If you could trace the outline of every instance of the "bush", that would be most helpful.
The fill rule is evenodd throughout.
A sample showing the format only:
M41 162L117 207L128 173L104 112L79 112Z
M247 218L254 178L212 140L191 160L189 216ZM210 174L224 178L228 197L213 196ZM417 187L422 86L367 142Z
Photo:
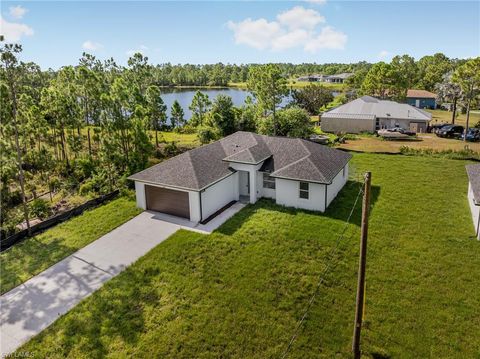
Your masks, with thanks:
M178 146L177 146L175 141L168 142L165 146L163 151L165 156L170 157L172 157L178 154L179 152Z
M474 151L467 146L462 150L458 151L454 150L444 150L422 149L418 149L412 148L408 146L402 146L400 149L400 153L404 155L412 156L414 155L421 156L436 157L452 159L469 160L473 159L476 160L480 160L480 153Z
M218 138L218 135L216 131L213 127L204 126L197 129L197 135L201 144L206 144Z
M46 218L51 214L51 210L49 202L43 199L39 198L38 198L34 200L29 204L29 208L30 216L33 217L37 217L42 220Z

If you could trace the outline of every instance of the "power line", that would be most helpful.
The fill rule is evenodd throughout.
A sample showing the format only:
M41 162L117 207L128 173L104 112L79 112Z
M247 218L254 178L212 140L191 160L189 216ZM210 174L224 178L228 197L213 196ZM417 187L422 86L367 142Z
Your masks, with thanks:
M330 252L328 253L327 258L328 262L323 271L320 273L316 288L311 297L304 312L295 329L287 347L281 357L282 359L286 358L294 343L298 335L298 333L304 322L312 306L321 286L325 280L326 275L332 267L332 262L330 259L337 252L339 245L343 238L348 228L350 221L360 197L363 192L363 187L364 183L362 183L359 190L352 207L343 229L336 241Z

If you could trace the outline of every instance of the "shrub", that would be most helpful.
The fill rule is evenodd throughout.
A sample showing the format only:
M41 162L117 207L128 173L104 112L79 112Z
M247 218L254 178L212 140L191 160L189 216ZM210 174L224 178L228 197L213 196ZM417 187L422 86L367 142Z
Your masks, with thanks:
M42 220L46 218L51 214L51 210L49 202L43 199L39 198L37 198L31 202L29 206L30 216L35 217L37 217Z
M197 135L201 144L206 144L212 141L217 139L218 137L217 133L213 127L205 126L203 126L197 129Z
M480 153L474 151L467 146L462 150L458 151L449 149L450 150L417 149L408 146L402 146L400 149L400 153L404 155L413 156L413 155L422 156L438 157L452 159L459 159L463 160L470 159L480 160Z
M179 151L178 146L177 146L175 141L171 141L165 145L163 152L164 152L165 156L170 157L172 157L178 154Z

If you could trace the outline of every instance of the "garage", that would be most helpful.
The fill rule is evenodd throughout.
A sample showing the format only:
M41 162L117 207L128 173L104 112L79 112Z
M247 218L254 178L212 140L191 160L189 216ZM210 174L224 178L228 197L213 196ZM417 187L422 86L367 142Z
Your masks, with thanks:
M189 200L188 192L179 191L170 189L146 185L145 186L146 209L156 211L190 219Z

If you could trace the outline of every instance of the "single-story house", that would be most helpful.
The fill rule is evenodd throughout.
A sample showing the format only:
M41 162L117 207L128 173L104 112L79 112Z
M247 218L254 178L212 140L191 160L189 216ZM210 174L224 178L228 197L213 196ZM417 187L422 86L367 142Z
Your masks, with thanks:
M318 74L314 74L312 75L302 76L298 78L297 77L297 81L302 82L323 82L327 76L326 75Z
M406 99L408 104L417 108L426 109L424 108L432 109L436 109L436 94L432 93L428 91L424 90L408 89Z
M476 236L480 241L480 164L476 164L472 165L467 165L466 167L469 180L468 193L468 199L472 215Z
M369 96L364 96L321 114L321 129L326 132L338 132L355 133L368 132L372 133L381 129L388 129L398 127L416 132L426 132L428 125L432 118L431 114L425 111L403 103L399 103L388 100L382 100Z
M220 140L186 152L133 175L128 178L135 181L136 199L138 207L186 218L193 222L206 221L232 202L242 200L254 203L261 197L271 198L281 205L324 212L348 180L348 165L351 155L345 152L302 139L265 136L247 132L237 132Z
M354 75L353 73L341 73L339 74L327 76L324 79L325 82L334 83L344 83L345 80Z

